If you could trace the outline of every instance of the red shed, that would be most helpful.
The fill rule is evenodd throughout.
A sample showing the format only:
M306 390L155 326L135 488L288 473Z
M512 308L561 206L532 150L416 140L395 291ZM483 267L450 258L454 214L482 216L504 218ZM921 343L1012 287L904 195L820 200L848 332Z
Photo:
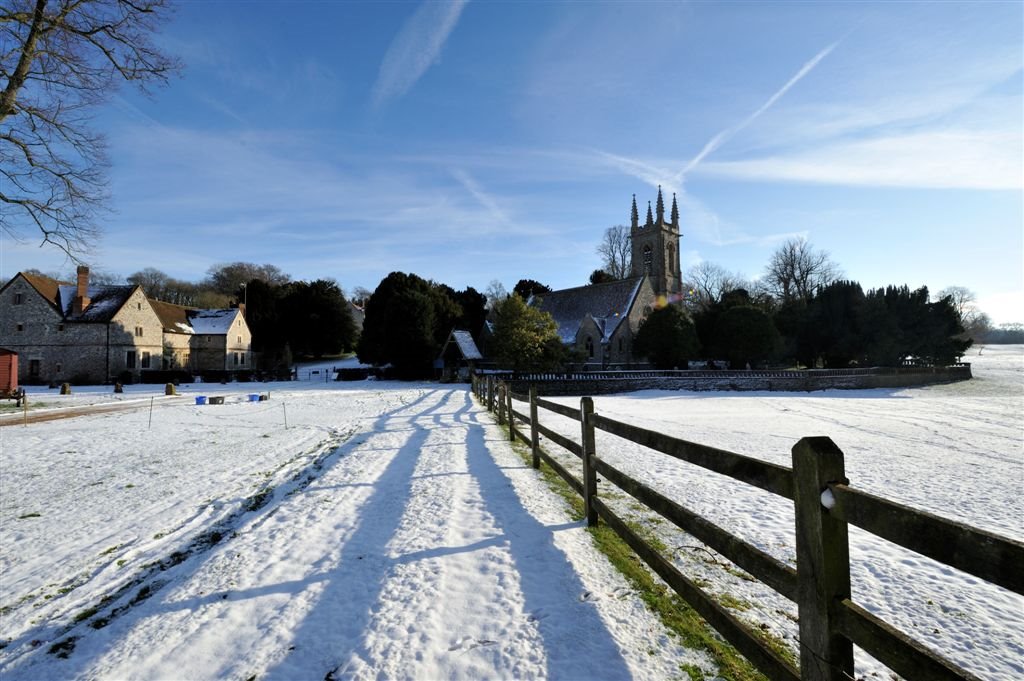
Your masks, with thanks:
M16 352L4 348L0 348L0 395L6 396L15 394L18 390L18 356Z

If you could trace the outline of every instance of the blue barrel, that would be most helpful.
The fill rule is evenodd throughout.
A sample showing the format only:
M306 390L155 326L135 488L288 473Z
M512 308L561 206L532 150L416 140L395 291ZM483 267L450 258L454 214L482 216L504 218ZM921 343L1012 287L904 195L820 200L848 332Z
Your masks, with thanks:
M260 395L258 394L249 394L247 399L251 402L255 402L259 401Z
M205 396L196 396L195 401L197 406L198 405L205 405L207 401L207 397Z

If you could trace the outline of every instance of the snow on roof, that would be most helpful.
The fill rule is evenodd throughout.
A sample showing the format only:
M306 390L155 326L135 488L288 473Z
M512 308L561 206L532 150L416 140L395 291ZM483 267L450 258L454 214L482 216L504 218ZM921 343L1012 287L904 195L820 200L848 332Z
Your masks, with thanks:
M459 348L465 359L470 360L482 359L482 355L476 345L469 331L462 330L456 330L452 332L452 336Z
M188 321L187 317L187 313L191 308L162 301L150 299L150 305L156 313L160 320L163 327L166 332L186 334L192 334L193 330Z
M604 341L609 340L622 320L626 318L643 280L641 277L550 292L533 298L532 303L552 315L558 327L558 333L564 343L574 343L580 326L587 315L592 317L602 332Z
M91 302L81 314L74 314L72 307L74 299L77 293L77 287L73 285L60 285L58 289L58 306L67 321L94 322L108 322L126 302L134 290L135 286L115 286L91 285L87 287L87 296Z
M209 310L188 310L186 314L188 321L196 334L212 334L216 335L227 334L239 313L237 308Z

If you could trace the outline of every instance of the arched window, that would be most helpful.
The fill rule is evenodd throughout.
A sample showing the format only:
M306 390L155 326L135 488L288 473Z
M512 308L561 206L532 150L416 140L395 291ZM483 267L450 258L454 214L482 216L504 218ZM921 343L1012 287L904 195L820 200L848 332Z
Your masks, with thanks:
M587 336L585 343L588 358L594 358L594 346L592 338L589 336Z
M645 245L643 249L643 265L645 274L650 275L652 270L652 263L653 259L652 252L650 245Z
M675 270L675 250L674 245L670 244L668 247L668 272L670 276Z

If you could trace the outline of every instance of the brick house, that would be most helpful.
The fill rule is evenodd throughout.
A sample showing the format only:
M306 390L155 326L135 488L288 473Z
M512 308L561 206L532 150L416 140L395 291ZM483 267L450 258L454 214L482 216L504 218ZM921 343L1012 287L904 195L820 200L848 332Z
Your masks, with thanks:
M69 382L83 384L142 379L143 372L168 368L190 369L194 371L248 368L251 363L251 335L240 310L209 311L181 309L186 320L196 317L206 319L209 313L221 322L213 324L200 323L203 333L197 333L190 322L183 328L167 313L168 304L150 300L139 286L107 286L90 284L88 267L79 266L75 285L38 275L19 273L0 288L0 345L19 353L19 380L23 383Z

